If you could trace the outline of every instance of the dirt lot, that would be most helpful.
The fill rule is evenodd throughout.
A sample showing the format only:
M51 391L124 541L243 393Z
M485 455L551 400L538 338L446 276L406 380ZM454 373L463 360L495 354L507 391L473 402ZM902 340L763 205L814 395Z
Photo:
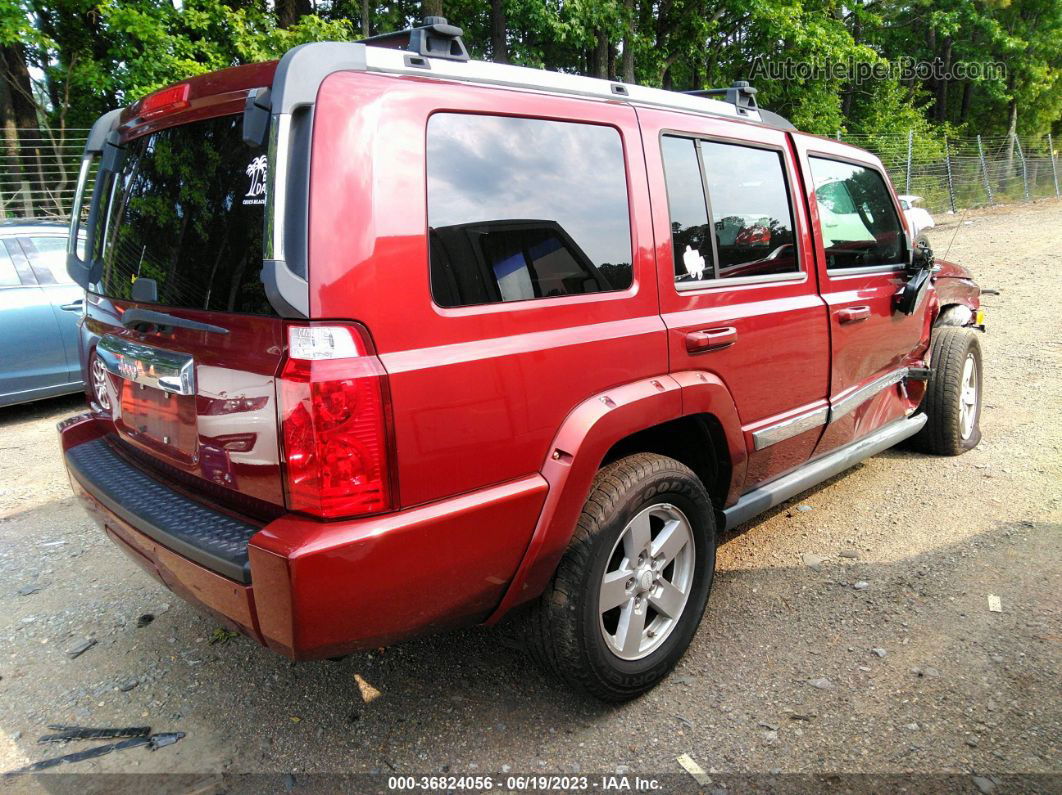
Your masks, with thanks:
M1011 773L1062 772L1062 705L1060 699L1062 472L1062 205L1054 201L978 213L930 235L941 255L955 234L949 258L970 265L982 284L1003 291L987 300L985 440L977 450L953 460L891 450L725 538L706 620L675 675L648 696L626 706L606 707L574 697L484 629L431 638L333 663L293 664L241 637L214 644L216 624L151 581L108 541L72 499L58 453L53 425L80 407L75 397L0 412L0 770L9 770L59 752L35 742L48 723L115 726L142 725L188 733L179 744L158 751L128 750L66 768L70 772L441 773L641 773L685 776L675 759L686 752L711 774L787 772L954 773L985 791ZM98 641L74 660L66 651L83 637ZM1001 597L1002 613L989 612L987 594Z

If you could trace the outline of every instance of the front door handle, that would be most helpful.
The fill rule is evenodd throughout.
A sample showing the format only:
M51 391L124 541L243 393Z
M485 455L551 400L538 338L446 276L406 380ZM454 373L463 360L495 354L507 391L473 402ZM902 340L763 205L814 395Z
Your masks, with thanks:
M84 304L84 299L78 299L70 303L60 305L60 308L65 311L78 312L82 311Z
M837 314L840 323L844 324L866 320L870 317L870 306L858 306L840 310Z
M692 354L707 352L728 348L736 342L738 337L736 329L732 327L724 327L691 332L686 334L686 347L688 352Z

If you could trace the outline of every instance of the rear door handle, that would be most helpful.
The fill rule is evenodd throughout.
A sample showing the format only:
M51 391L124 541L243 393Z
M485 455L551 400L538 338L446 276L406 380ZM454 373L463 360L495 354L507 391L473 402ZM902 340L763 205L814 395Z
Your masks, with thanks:
M732 327L724 327L691 332L686 334L686 345L688 353L700 353L724 349L734 344L738 337L736 329Z
M84 299L78 299L70 303L64 304L59 307L65 311L78 312L82 310L84 305Z
M851 323L865 320L870 317L870 306L859 306L840 310L837 314L840 323Z

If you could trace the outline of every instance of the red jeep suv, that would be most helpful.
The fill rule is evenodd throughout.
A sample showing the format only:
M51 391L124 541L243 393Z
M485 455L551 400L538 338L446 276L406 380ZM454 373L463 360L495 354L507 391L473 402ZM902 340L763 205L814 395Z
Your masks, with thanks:
M458 29L432 17L422 27L357 43L307 43L279 60L191 78L98 119L86 144L70 241L91 240L83 257L69 251L69 272L87 291L81 344L91 411L59 425L72 487L115 543L166 586L259 642L294 659L328 658L451 627L513 618L536 656L570 683L606 700L628 699L652 687L677 663L698 627L712 582L717 535L908 437L926 451L955 455L978 444L981 382L979 290L967 272L914 245L880 161L858 148L798 132L782 118L759 108L748 84L694 95L469 60Z

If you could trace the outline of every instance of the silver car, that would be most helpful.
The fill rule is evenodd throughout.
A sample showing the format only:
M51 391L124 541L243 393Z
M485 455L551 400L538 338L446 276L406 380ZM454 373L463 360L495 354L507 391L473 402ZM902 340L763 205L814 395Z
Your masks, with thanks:
M27 221L0 221L0 407L79 391L83 388L78 347L78 324L84 309L84 291L69 278L66 268L67 228L64 224Z
M910 225L912 238L916 240L924 236L924 231L935 226L934 220L928 210L915 205L922 200L922 196L904 194L897 197L900 202L903 211Z

